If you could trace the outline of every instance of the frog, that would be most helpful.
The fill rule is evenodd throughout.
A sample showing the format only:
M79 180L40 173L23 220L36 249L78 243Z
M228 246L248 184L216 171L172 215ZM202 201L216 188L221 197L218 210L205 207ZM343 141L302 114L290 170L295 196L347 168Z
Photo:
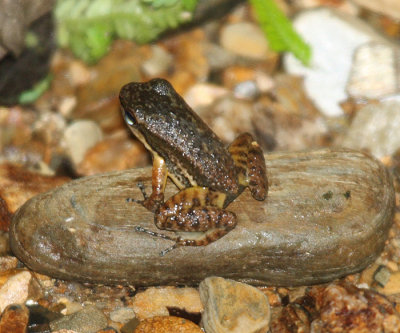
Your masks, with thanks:
M142 182L137 183L143 195L142 200L128 198L128 201L139 203L154 214L154 223L159 230L174 231L177 236L173 237L137 226L135 230L174 241L173 245L161 252L162 257L175 248L186 246L205 246L220 239L236 227L238 218L235 213L227 210L227 206L233 201L248 187L253 198L259 201L265 201L268 193L268 182L265 158L260 146L249 133L240 134L228 147L223 142L175 90L169 81L161 78L155 78L145 82L133 82L126 84L121 88L119 96L121 111L126 124L134 135L141 141L152 156L152 192L148 196ZM168 177L180 191L164 201L164 193Z

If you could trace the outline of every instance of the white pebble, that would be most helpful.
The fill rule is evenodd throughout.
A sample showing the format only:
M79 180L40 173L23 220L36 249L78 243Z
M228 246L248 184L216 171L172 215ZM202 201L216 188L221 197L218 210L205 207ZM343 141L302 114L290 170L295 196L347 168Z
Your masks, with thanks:
M352 63L352 59L355 49L361 45L370 41L381 41L384 39L362 21L354 17L342 14L331 9L324 8L314 10L304 11L292 22L299 33L312 48L312 59L309 67L305 66L291 54L286 54L284 58L284 64L287 72L305 77L304 83L307 93L321 111L328 116L341 116L343 112L339 104L348 98L345 90Z

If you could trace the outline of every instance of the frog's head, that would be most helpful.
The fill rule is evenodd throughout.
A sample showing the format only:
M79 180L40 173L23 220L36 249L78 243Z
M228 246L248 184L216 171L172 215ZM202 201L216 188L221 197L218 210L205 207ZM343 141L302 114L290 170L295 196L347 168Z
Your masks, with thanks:
M124 119L129 126L137 127L144 122L148 123L150 118L154 116L159 116L162 109L165 109L165 103L169 104L170 99L177 95L171 84L165 79L156 78L146 82L132 82L122 86L119 97L121 106L121 109ZM164 108L160 108L163 104Z

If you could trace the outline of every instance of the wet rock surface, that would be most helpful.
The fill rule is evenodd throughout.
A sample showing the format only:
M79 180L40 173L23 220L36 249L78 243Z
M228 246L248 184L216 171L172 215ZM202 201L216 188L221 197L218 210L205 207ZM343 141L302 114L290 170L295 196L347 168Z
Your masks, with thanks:
M244 281L252 284L299 285L325 282L361 270L374 260L382 250L391 224L394 205L394 192L392 182L385 168L378 162L363 153L345 150L319 150L293 153L273 153L266 156L270 190L266 202L258 202L246 191L227 208L238 215L238 226L221 239L205 247L181 247L160 258L160 252L171 245L171 241L157 238L135 231L137 225L157 231L153 223L153 215L141 206L125 202L128 197L141 198L140 190L134 185L140 180L150 187L150 169L137 169L83 178L31 199L15 213L10 233L11 245L15 255L33 270L58 278L107 283L130 283L136 285L196 284L208 276L215 275ZM165 197L177 192L176 187L169 183Z

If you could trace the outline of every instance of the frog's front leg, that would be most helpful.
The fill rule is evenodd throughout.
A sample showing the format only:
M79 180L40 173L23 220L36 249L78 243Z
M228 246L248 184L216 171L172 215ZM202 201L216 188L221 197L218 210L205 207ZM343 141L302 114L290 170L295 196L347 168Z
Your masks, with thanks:
M155 212L164 202L164 192L166 184L168 174L166 165L165 160L157 155L153 156L152 179L152 192L150 196L147 196L143 185L139 183L138 185L144 197L144 200L130 200L139 203L149 210Z

